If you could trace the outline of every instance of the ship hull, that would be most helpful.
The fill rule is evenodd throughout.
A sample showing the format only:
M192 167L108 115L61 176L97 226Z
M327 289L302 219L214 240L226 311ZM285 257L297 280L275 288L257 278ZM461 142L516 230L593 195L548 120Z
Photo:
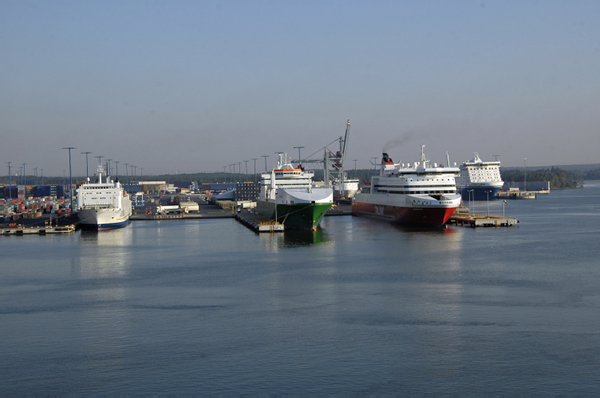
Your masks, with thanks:
M466 186L468 187L458 188L464 200L473 200L477 201L496 200L496 195L499 191L501 187L487 186L484 187L480 186Z
M131 214L131 205L129 208L117 209L80 209L78 212L78 216L80 220L79 226L83 229L94 230L100 231L125 227L129 223Z
M357 194L352 205L352 214L356 216L362 216L397 224L421 226L443 226L451 217L460 204L460 195L452 195L451 197L441 200L430 199L426 196L407 195Z
M259 200L257 203L256 211L263 216L281 223L290 228L316 230L319 226L325 214L330 207L332 203L309 203L287 204L277 204L273 202Z

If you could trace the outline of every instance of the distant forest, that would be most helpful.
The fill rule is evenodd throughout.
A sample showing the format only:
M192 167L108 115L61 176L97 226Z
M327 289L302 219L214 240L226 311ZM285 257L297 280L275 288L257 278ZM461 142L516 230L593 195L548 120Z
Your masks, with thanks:
M581 186L586 178L585 174L588 174L589 172L584 173L578 170L568 171L556 167L552 167L549 169L527 170L526 175L526 181L550 181L550 187L553 189L576 188ZM523 169L501 169L501 176L504 182L522 182L525 178L525 173Z

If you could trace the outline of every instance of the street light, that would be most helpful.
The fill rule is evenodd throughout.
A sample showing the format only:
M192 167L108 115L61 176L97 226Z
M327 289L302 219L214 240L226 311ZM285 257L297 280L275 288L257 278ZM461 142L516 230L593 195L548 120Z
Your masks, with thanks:
M127 185L126 192L129 193L129 173L128 169L129 163L124 163L124 164L126 167L126 179Z
M71 159L71 149L77 149L74 147L64 147L61 149L67 149L69 154L69 169L70 179L69 190L70 198L71 212L73 212L73 201L72 182L72 178Z
M27 182L26 178L26 174L25 169L26 163L21 164L23 167L22 181L22 185L27 185L26 182Z
M267 157L268 159L269 155L261 155L261 157L265 158L265 172L267 172Z
M355 173L354 178L357 178L357 161L359 160L355 159L353 160L355 165L354 168Z
M293 147L298 149L299 156L298 159L299 164L300 162L301 164L301 154L300 156L301 151L300 153L301 148L304 148L304 146L297 146Z
M254 183L256 183L256 164L257 158L252 158L252 159L254 162Z
M89 180L89 175L88 154L89 154L93 153L88 151L86 152L81 152L81 154L85 154L86 156L86 179Z
M12 199L12 184L11 167L11 161L4 162L8 164L9 181L9 199Z
M526 158L524 158L524 190L526 193Z
M471 214L475 214L474 209L474 190L472 189L470 190L468 190L469 203L469 207L471 207L471 202L472 204ZM473 204L471 201L471 196L473 199Z

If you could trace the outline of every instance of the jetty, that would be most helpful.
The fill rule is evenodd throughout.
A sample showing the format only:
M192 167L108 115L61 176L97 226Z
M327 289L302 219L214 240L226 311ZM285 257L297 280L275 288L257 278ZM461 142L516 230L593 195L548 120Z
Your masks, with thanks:
M452 224L474 228L479 227L509 227L517 225L519 222L516 218L512 217L497 216L486 214L485 215L479 214L471 214L469 210L464 207L459 207L447 223Z
M269 233L278 232L284 232L284 225L261 215L255 213L247 212L241 212L236 214L235 218L240 222L256 232L271 232Z
M67 234L75 232L76 228L77 227L73 224L69 225L53 226L12 226L4 227L0 228L0 235L14 235L18 236L29 235L36 235L59 234Z

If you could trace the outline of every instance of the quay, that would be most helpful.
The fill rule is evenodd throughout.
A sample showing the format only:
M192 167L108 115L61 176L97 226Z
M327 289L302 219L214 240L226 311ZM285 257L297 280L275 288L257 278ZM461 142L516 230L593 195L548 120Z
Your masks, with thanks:
M76 228L77 227L73 224L69 225L53 226L28 226L2 227L0 230L2 235L14 235L18 236L29 235L36 235L59 234L66 234L75 232Z
M257 232L271 232L269 233L278 232L284 232L284 225L280 223L274 221L268 218L258 214L249 212L240 212L235 215L235 217L238 221Z
M517 219L513 217L495 216L491 215L471 214L467 208L459 208L450 219L447 223L457 225L470 227L474 228L479 227L510 227L520 223Z
M510 199L523 199L527 200L536 199L536 194L545 194L550 193L547 191L501 191L496 194L497 198Z
M235 218L235 214L230 212L225 212L219 213L215 213L205 214L193 213L171 214L133 214L130 218L131 221L165 220L184 219L201 219L224 218Z

